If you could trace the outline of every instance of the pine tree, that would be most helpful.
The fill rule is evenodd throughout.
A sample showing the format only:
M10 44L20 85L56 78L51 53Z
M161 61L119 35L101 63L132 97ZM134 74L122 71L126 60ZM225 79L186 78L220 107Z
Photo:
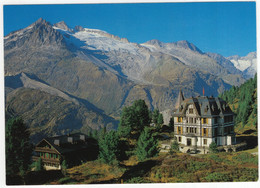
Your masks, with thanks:
M100 151L99 152L99 156L100 160L104 162L104 163L111 164L115 162L119 159L121 153L120 149L120 144L119 137L116 131L109 131L104 137L99 140L99 147Z
M131 137L131 133L136 126L137 122L136 116L134 110L132 106L128 107L124 107L121 116L118 131L121 137L123 137L127 138Z
M62 162L61 166L61 170L64 176L65 175L67 174L67 170L68 166L67 161L64 159Z
M170 118L169 125L170 128L173 132L174 130L174 119L172 118Z
M159 114L159 110L157 109L155 109L152 114L152 117L153 123L157 125L158 121Z
M149 127L145 127L143 132L141 134L139 138L137 143L136 154L138 158L139 161L142 161L146 159L157 155L159 151L158 148L158 142L153 136L151 131Z
M142 130L143 130L145 126L149 126L150 123L149 110L145 102L146 101L139 99L141 100L136 100L133 105L134 110L137 121L136 127L134 127L134 129L140 132L142 132Z
M145 126L149 126L150 122L150 113L146 104L144 100L137 100L135 101L134 101L133 105L128 107L124 107L120 118L120 121L118 130L121 137L123 137L128 138L133 136L134 133L138 138Z
M160 113L158 116L158 120L157 121L158 125L163 125L164 121L163 119L163 115Z
M35 171L42 171L44 169L42 160L43 159L39 158L38 159L35 163Z
M30 143L30 134L27 127L24 123L22 119L18 118L14 119L10 119L6 124L6 132L5 136L6 144L6 173L7 177L17 174L24 176L28 170L30 166L30 162L32 151L32 146Z

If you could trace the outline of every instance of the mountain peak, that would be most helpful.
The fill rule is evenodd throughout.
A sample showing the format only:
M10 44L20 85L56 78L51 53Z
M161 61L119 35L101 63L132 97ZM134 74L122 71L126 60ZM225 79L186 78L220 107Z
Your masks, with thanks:
M61 21L59 22L54 24L53 26L54 26L63 30L64 30L68 31L73 32L73 29L69 28L67 24L63 21Z
M156 39L153 39L148 41L144 44L147 44L159 46L161 47L163 43L163 42L160 41Z
M193 44L186 40L182 40L174 43L175 44L179 47L180 47L191 50L197 52L201 54L203 54L203 52Z
M84 31L85 29L81 26L78 25L74 27L74 30L77 31Z
M46 23L46 20L42 19L44 18L40 18L35 22L34 23L35 25L42 24Z

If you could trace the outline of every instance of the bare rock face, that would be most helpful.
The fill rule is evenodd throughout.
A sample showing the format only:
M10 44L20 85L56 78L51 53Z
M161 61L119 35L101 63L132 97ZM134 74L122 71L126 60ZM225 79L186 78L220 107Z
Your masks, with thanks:
M62 22L59 22L53 25L54 26L67 31L73 32L73 29L69 28L65 22L64 21L60 21Z

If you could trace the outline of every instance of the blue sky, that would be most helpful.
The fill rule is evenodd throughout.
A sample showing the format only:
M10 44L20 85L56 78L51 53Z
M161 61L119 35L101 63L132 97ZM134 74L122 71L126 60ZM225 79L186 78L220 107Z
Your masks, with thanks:
M187 40L194 44L204 52L214 52L226 56L237 55L244 56L253 51L256 51L256 8L255 2L214 2L210 3L153 3L131 4L115 4L55 5L4 5L4 36L13 31L26 27L41 17L53 24L62 20L72 27L80 25L86 28L92 28L104 30L112 34L122 37L128 38L130 42L142 43L152 39L157 39L164 42L175 42L181 40Z

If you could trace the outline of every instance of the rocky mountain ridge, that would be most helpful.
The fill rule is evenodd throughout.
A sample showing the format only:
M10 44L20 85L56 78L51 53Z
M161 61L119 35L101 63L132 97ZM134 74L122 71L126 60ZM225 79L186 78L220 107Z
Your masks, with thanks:
M25 117L27 122L33 121L27 114L29 110L34 118L41 112L32 104L31 109L20 106L18 111L16 105L10 101L18 103L21 96L33 89L34 93L40 92L40 95L47 95L51 98L60 97L60 103L68 102L75 106L89 109L93 112L90 118L94 116L109 120L100 121L100 125L89 121L87 126L81 120L77 126L87 129L97 129L113 122L107 115L118 118L123 107L128 105L137 99L144 99L151 110L158 107L160 111L174 108L175 102L179 89L182 89L187 97L201 94L204 87L206 95L215 95L234 85L238 85L245 81L240 71L233 67L229 61L222 62L222 57L210 55L203 52L197 47L187 41L181 41L173 43L165 43L155 40L142 44L131 43L127 39L123 39L103 31L95 29L89 29L77 26L73 29L67 26L64 21L53 25L43 19L39 20L24 29L9 34L4 39L5 76L6 80L18 79L18 81L6 82L6 100L7 106L12 106L12 110ZM46 128L54 125L42 121L36 123L49 125L39 134L55 134ZM48 110L43 113L44 119L48 120ZM59 131L64 131L63 126L55 125ZM70 113L62 115L65 119L71 117ZM74 130L75 123L68 130ZM37 99L30 95L32 102ZM227 70L231 67L234 68L232 71Z

